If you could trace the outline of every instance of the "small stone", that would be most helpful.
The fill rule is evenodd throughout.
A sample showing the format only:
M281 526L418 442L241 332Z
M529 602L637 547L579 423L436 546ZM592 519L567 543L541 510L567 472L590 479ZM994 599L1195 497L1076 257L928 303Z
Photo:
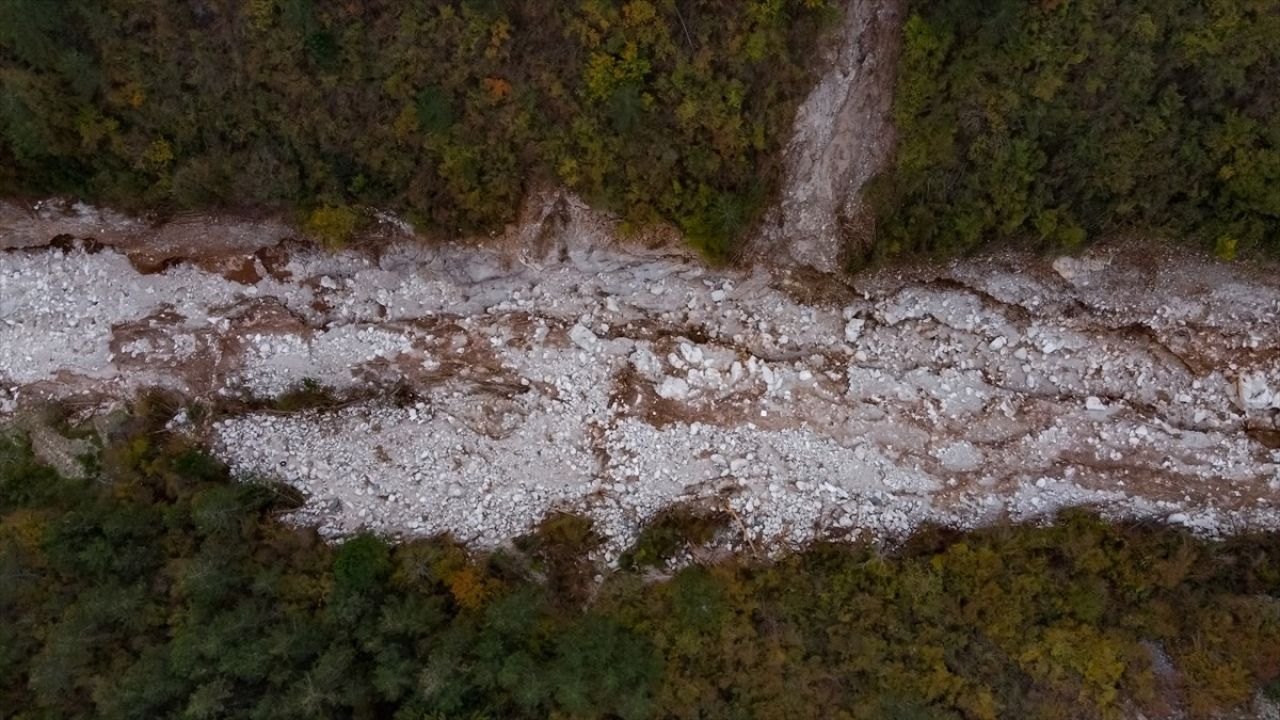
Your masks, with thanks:
M1273 394L1264 375L1258 374L1242 374L1237 379L1237 398L1239 407L1245 411L1266 409L1274 407L1280 407L1280 393Z
M665 399L673 399L677 400L687 398L689 391L689 386L686 380L667 376L659 385L656 389L656 394Z
M865 325L865 321L857 318L852 318L846 324L844 330L845 341L852 344L858 341Z
M598 341L597 337L591 330L580 323L573 325L569 332L569 337L576 345L584 350L592 350Z

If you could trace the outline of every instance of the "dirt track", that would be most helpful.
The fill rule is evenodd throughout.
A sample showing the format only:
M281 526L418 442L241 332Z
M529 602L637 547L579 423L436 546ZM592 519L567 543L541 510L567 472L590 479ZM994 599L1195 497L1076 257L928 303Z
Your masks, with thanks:
M379 252L329 255L279 242L283 226L224 218L144 231L170 238L163 254L137 232L120 231L119 249L64 237L52 248L30 236L0 256L0 409L8 413L55 398L92 411L154 385L227 408L278 395L311 378L353 401L327 411L239 413L199 428L240 472L286 478L312 498L299 516L337 534L364 527L417 535L449 530L482 546L503 542L555 507L581 510L595 516L616 547L661 506L690 499L731 508L753 544L800 542L826 534L900 535L928 520L960 525L1043 515L1065 505L1093 504L1118 515L1167 519L1209 533L1280 524L1280 358L1280 284L1264 273L1190 257L1103 249L1085 258L1050 260L1010 255L958 262L938 269L862 275L845 282L757 271L707 269L697 258L614 245L609 226L572 200L558 199L535 211L509 249L423 245L389 225ZM109 237L113 222L92 215L71 236ZM199 252L181 260L182 236Z

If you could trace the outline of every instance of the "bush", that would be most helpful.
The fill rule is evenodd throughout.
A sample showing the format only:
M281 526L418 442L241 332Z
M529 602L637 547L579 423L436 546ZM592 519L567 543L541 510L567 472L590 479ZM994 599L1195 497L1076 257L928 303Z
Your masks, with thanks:
M390 550L387 544L378 537L367 533L355 536L343 542L336 552L334 562L334 577L339 587L360 592L370 591L378 588L391 571Z
M312 409L333 407L338 402L332 389L323 385L311 378L304 378L301 384L281 394L272 404L273 409L279 412L292 413Z
M727 524L728 518L725 514L689 506L676 506L662 511L645 526L635 544L622 555L619 562L622 567L632 570L660 566L675 556L677 552L691 546L695 547L709 542L719 530Z
M312 210L304 225L305 232L316 240L324 247L332 251L339 250L347 246L354 235L358 222L358 214L347 206L326 206Z

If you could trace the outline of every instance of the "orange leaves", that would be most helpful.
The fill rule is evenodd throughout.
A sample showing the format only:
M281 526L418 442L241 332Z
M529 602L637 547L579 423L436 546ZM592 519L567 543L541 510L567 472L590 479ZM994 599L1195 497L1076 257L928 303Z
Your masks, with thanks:
M142 84L136 81L130 81L125 84L114 88L108 91L107 96L109 101L116 106L125 106L135 109L142 107L147 102L147 93Z
M482 79L482 85L488 97L493 100L500 101L506 98L510 95L512 88L511 84L505 79L493 77Z
M468 564L450 575L447 580L447 584L454 599L460 607L469 610L477 610L484 606L494 595L496 588L496 582L486 577L481 569L474 565Z

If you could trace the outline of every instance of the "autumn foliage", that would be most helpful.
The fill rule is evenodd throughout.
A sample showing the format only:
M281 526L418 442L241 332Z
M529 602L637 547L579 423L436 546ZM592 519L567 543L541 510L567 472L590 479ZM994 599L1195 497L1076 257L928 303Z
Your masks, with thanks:
M524 193L535 184L563 183L632 224L674 223L711 256L723 256L755 217L773 185L778 152L787 137L795 108L810 84L809 58L821 28L836 16L834 9L814 0L592 0L511 2L507 0L192 0L7 0L0 16L0 194L70 193L128 208L279 208L299 210L327 244L339 245L347 230L332 209L366 206L398 210L424 229L453 233L497 230L513 218Z

